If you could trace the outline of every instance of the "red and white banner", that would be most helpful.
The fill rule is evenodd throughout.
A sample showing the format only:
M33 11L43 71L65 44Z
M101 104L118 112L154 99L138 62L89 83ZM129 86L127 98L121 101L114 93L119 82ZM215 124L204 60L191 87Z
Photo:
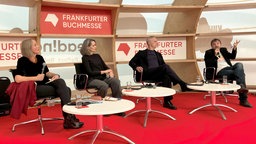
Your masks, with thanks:
M18 58L22 57L20 49L20 43L26 38L13 38L15 39L9 38L0 38L0 66L16 66Z
M179 37L177 38L158 38L158 46L156 49L156 51L160 52L165 60L184 59L186 59L186 38L184 37ZM147 48L146 39L144 38L145 39L140 38L128 39L122 38L124 39L117 39L116 42L116 61L130 61L130 60L139 50L143 50Z
M105 10L83 9L68 8L50 7L42 7L40 21L40 25L41 33L44 34L96 34L107 35L112 34L112 25L111 10Z

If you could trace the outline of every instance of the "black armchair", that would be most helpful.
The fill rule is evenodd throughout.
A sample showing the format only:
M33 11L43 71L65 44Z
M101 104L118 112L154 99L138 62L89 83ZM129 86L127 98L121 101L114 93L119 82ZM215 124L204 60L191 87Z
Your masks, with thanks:
M95 96L97 95L97 91L99 91L94 87L88 87L88 76L85 71L85 69L82 63L74 63L75 68L76 72L76 74L74 74L73 83L75 87L75 89L80 90L86 90L86 92L90 93L88 94L93 94Z
M18 123L14 124L12 128L13 133L15 131L15 127L21 125L37 122L40 122L41 128L41 134L44 135L44 132L43 121L61 120L64 120L64 118L43 118L42 116L42 112L41 108L42 104L46 104L47 100L48 100L52 99L56 97L56 93L54 88L50 86L44 85L40 85L36 86L36 94L37 100L38 100L34 106L37 108L37 113L38 117L34 119ZM10 69L10 73L11 72L14 79L17 72L16 73L16 69Z
M134 70L133 73L133 78L135 83L140 83L144 86L148 84L149 84L153 83L157 86L161 84L162 83L157 81L151 80L145 80L141 79L143 78L143 73L137 72L139 71ZM163 104L162 100L161 100L157 98L153 97L153 99L157 100L161 103L159 104ZM142 98L138 98L136 101L137 104L140 100L147 99L143 97Z

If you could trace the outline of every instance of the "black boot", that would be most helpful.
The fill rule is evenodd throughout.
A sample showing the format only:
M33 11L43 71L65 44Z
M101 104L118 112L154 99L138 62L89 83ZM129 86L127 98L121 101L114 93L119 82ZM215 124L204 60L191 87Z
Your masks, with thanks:
M71 114L67 114L65 117L63 126L65 130L66 129L76 129L80 128L85 124L83 122L79 122L79 119L76 118L75 115Z
M168 97L164 97L164 100L163 107L170 109L175 110L178 108L174 106L171 102L172 96L166 96Z
M240 104L239 102L240 105L245 107L252 108L252 105L246 100L240 100Z

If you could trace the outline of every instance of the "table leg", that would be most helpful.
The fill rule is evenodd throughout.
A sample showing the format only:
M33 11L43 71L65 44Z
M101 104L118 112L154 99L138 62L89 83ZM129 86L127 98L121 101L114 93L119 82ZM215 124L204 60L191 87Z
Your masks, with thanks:
M236 112L238 111L233 108L226 105L220 104L215 104L215 106L221 106L229 109L235 112Z
M236 112L238 111L226 105L220 104L216 104L216 92L214 91L212 91L210 92L211 96L211 103L209 104L204 105L195 109L188 113L191 114L195 112L200 109L211 106L213 106L217 109L224 120L226 120L226 118L224 114L218 106L220 106L230 109L235 112Z
M125 118L135 113L142 112L146 112L148 110L138 110L134 111L128 114L125 114L127 115L123 117Z
M221 104L215 104L214 106L219 112L224 120L226 120L226 118L224 114L218 106L220 106L233 110L235 112L236 112L238 111L228 106Z
M131 144L135 144L135 143L126 137L114 131L110 130L105 130L104 128L103 132L105 132L119 137L127 141Z
M171 116L166 113L155 110L152 110L151 107L151 97L147 97L146 100L147 101L146 104L146 109L144 110L137 110L132 112L128 114L123 118L125 118L135 113L142 112L146 112L145 115L144 119L144 123L143 126L146 127L149 113L151 112L155 112L166 116L174 120L176 120L175 118Z
M151 110L147 110L145 114L144 121L144 125L142 126L146 127L148 118L148 115L150 111Z
M211 94L211 104L214 105L216 104L216 91L212 91L210 92Z
M146 100L147 101L146 104L146 109L144 110L137 110L132 112L128 114L123 118L125 118L135 113L142 112L147 112L145 113L144 122L144 127L146 127L148 116L148 115L151 110L151 97L147 97Z
M150 110L153 112L155 112L166 116L173 120L177 120L175 118L166 113L160 111L154 110Z
M144 126L145 128L147 124L148 116L149 112L151 112L151 97L147 97L146 100L147 101L146 104L146 113L144 119Z
M202 106L201 106L197 108L196 108L190 112L188 113L191 114L192 114L198 110L199 110L206 107L212 106L212 104L207 104Z
M91 144L93 144L100 133L101 133L105 132L119 137L122 138L127 141L131 144L135 144L135 143L126 137L120 134L109 129L104 129L103 126L103 115L97 115L97 128L94 130L86 130L78 133L68 138L68 139L72 140L71 139L75 138L75 137L85 133L94 132L95 132L95 133L92 139Z

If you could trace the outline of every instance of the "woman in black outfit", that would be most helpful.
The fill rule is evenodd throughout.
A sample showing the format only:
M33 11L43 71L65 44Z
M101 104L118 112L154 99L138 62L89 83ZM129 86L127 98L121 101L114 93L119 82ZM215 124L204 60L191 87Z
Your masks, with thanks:
M20 83L20 82L29 81L35 81L37 84L37 89L36 91L44 92L44 96L50 95L47 93L48 89L53 87L56 91L57 96L60 97L61 101L61 106L62 106L70 102L71 95L71 91L69 87L68 87L63 79L61 79L59 75L54 73L50 72L46 64L44 59L40 54L40 48L36 41L32 39L27 39L22 41L21 45L21 49L22 57L18 59L17 66L17 72L15 76L15 82ZM83 126L83 122L79 122L79 120L74 116L76 115L69 114L62 111L64 118L64 122L63 126L65 129L78 128L79 128ZM51 82L47 84L46 83L50 81L51 78Z
M82 56L82 62L85 68L85 71L88 76L88 86L91 87L96 87L98 90L98 95L102 97L103 98L107 95L108 89L109 88L111 88L112 94L113 97L117 98L121 98L122 94L121 89L120 80L114 77L114 74L112 70L107 66L103 60L100 55L95 53L97 48L96 45L96 41L93 39L89 39L89 38L84 40L82 47L80 50L80 52ZM124 112L117 115L124 116Z

